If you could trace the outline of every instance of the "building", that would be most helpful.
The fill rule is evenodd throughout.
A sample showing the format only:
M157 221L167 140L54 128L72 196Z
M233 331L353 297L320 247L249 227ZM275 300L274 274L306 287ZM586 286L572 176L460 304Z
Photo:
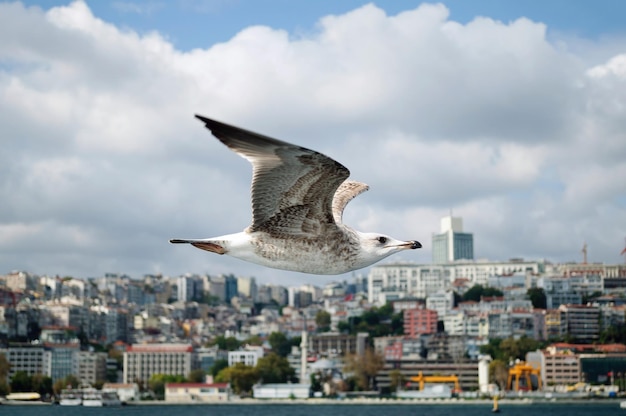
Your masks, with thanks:
M597 306L577 305L562 305L558 308L562 313L566 322L568 335L575 340L587 342L592 342L599 339L600 331L600 310Z
M107 362L107 352L77 351L76 356L78 363L78 373L76 375L82 384L94 385L98 382L102 382L106 380Z
M419 335L426 334L432 334L437 332L438 316L437 311L423 308L417 308L404 311L404 334L412 338L418 337Z
M311 391L311 384L261 384L253 386L253 397L259 399L305 399L310 397Z
M104 383L102 387L102 391L112 391L116 392L119 398L122 403L127 403L133 401L137 401L140 399L139 390L139 386L135 383L130 383L126 384L120 383Z
M7 360L10 364L8 375L9 380L18 372L24 372L30 376L37 374L44 374L44 362L45 350L42 345L36 345L25 343L21 344L10 344L6 350L0 350L0 353L4 352Z
M146 387L151 376L155 374L160 374L181 375L187 377L192 368L193 349L191 345L183 344L134 344L128 347L126 352L123 355L123 383L136 383Z
M311 336L309 343L309 351L330 357L337 356L342 356L346 354L363 354L366 346L366 341L368 337L368 333L359 333L355 336L351 335L335 333L322 333Z
M241 363L245 365L255 367L260 357L261 359L264 355L263 347L259 346L246 346L243 350L235 351L230 351L228 354L228 365L232 366L238 363Z
M432 255L433 263L438 264L442 264L459 260L474 260L473 238L473 234L463 232L463 223L461 217L456 217L448 216L441 219L441 232L432 236Z
M417 376L421 373L425 376L457 376L462 391L471 391L478 390L479 386L478 367L478 361L470 360L452 361L454 360L438 360L434 361L411 357L391 362L386 362L383 370L381 370L377 376L377 384L380 389L388 388L391 384L391 372L399 370L407 381L410 377Z
M228 383L216 383L212 384L202 383L166 383L165 388L165 402L172 403L186 403L217 402L225 402L230 400L231 391Z
M519 258L504 262L477 260L479 261L468 261L458 260L454 262L443 264L390 263L377 265L371 268L368 277L368 301L373 304L382 305L390 301L406 298L414 298L425 299L439 292L453 289L453 284L461 279L467 283L470 287L477 284L487 285L491 276L519 273L534 275L541 273L545 270L545 263L541 261L526 261Z
M451 290L447 291L443 291L434 293L430 295L426 299L426 308L431 309L436 311L440 317L443 316L454 307L454 292Z

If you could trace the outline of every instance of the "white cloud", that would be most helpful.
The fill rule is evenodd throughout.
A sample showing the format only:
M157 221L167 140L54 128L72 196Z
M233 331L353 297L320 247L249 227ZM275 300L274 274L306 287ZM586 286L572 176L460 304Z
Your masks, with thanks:
M466 231L475 232L476 256L494 259L547 257L555 261L577 259L584 240L589 244L590 261L617 262L626 229L626 161L625 119L626 61L620 54L598 64L547 38L545 25L522 19L506 24L482 17L463 25L450 20L448 11L442 5L423 5L391 17L373 5L321 19L315 33L297 36L264 26L247 27L227 42L187 52L179 51L158 32L142 35L96 18L85 3L75 2L46 12L14 3L0 3L0 124L4 127L0 159L0 268L88 276L115 270L136 275L158 271L169 273L198 272L251 274L273 280L305 278L166 243L170 237L204 237L238 231L248 225L250 166L212 138L192 116L196 112L321 151L349 167L354 179L370 183L372 190L347 207L345 221L356 226L423 241L425 250L404 259L429 262L430 237L450 209L464 217Z

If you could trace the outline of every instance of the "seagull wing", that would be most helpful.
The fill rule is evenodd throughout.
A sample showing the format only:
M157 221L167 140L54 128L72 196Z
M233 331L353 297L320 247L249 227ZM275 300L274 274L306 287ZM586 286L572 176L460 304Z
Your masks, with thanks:
M333 214L333 199L338 188L349 177L349 170L329 157L314 151L197 115L195 116L203 122L213 135L232 150L248 160L253 166L253 177L251 186L253 219L247 231L262 231L277 235L295 235L305 237L313 237L337 228L337 219L342 217ZM338 204L345 206L357 193Z
M333 215L336 223L342 223L342 217L345 206L353 199L370 188L367 184L355 181L345 180L339 187L335 193L333 201Z

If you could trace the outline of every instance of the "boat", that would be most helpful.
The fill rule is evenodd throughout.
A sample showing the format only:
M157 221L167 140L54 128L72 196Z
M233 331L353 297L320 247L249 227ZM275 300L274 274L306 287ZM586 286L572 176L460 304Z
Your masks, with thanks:
M21 402L28 402L41 401L41 395L36 392L19 392L15 393L11 393L6 396L6 400L10 401Z
M114 406L118 406L122 404L116 392L114 391L102 391L94 389L88 389L83 395L82 405L86 407L97 407Z
M65 406L80 406L82 403L82 390L78 389L73 389L62 389L60 396L59 404Z
M492 411L492 413L498 413L500 412L498 404L498 396L494 396L493 406Z

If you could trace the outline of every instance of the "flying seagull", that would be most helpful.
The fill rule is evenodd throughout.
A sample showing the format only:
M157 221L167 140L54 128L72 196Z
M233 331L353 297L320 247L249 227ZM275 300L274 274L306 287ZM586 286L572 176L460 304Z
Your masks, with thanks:
M400 241L384 234L359 232L342 223L342 217L345 206L354 198L369 188L366 184L349 180L349 170L334 160L318 152L197 115L215 137L231 149L252 163L253 175L251 188L253 223L242 232L212 238L196 239L171 239L170 243L187 243L204 250L221 255L225 254L267 267L313 274L328 275L341 274L371 265L390 255L404 250L422 248L418 241Z

